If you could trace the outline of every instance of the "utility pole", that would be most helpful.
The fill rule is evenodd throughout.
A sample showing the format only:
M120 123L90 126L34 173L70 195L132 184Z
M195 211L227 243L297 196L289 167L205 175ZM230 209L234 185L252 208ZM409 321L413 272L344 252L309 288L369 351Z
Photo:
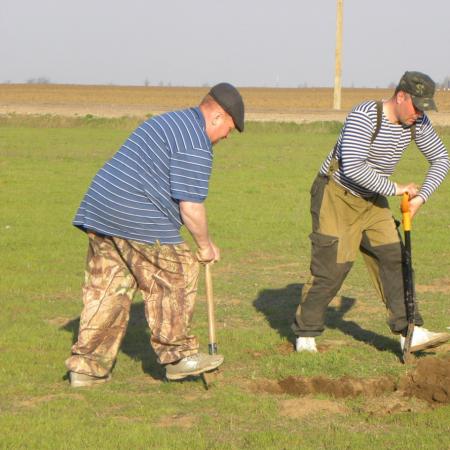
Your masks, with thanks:
M343 11L343 0L337 0L336 27L336 39L335 62L335 72L334 95L333 108L337 110L341 110L341 72L342 40L342 33Z

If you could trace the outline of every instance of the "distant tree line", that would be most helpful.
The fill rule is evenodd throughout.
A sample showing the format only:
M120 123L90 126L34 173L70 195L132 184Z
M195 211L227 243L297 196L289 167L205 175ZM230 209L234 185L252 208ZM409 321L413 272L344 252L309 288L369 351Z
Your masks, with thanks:
M26 84L49 84L52 82L48 77L42 76L35 78L30 78L26 80ZM436 82L436 88L439 89L450 90L450 76L446 76L441 82ZM171 87L173 83L169 82L160 81L156 84L161 87L164 86ZM157 85L150 82L150 81L147 77L144 82L144 86L148 87L152 85ZM387 87L394 90L397 85L397 82L390 82ZM298 88L308 88L307 82L297 85ZM204 82L201 87L209 87L210 84L208 82ZM12 83L8 80L3 83ZM352 83L351 87L355 87Z
M443 83L437 83L437 87L440 89L450 90L450 76L446 76L442 82Z
M29 84L48 84L50 83L50 79L46 77L39 77L37 78L33 78L27 79L26 83Z

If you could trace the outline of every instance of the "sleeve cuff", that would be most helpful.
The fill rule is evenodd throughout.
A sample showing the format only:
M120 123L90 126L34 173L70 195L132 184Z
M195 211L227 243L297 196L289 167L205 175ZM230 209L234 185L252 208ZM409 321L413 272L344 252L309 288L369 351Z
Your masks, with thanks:
M171 196L173 197L172 198L178 201L187 201L195 203L203 203L206 199L206 197L202 196L193 196L176 194Z

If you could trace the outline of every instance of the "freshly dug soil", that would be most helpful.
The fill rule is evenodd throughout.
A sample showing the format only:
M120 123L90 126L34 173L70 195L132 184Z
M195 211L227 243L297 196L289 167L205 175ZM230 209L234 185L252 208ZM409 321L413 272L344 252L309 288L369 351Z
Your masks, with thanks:
M292 377L291 376L278 382L282 392L299 396L310 394L316 394L320 393L329 395L336 398L355 397L360 395L372 397L380 395L387 392L393 392L396 388L395 382L390 377L383 377L370 379L366 379L350 377L343 377L339 379L333 379L319 376L310 378Z
M426 401L431 404L446 404L450 403L450 355L445 358L427 357L419 360L414 370L401 379L399 386L399 390L403 391L406 395L416 397Z
M281 394L286 393L291 395L304 397L313 394L325 394L335 398L341 398L363 396L372 398L395 392L397 396L414 397L425 401L432 406L437 406L450 403L450 354L443 358L432 357L426 357L418 360L414 368L409 372L397 383L390 377L367 378L367 379L346 376L338 379L334 379L321 376L313 377L299 377L291 376L279 381L269 380L259 380L253 384L253 389L257 392L266 392L272 394Z

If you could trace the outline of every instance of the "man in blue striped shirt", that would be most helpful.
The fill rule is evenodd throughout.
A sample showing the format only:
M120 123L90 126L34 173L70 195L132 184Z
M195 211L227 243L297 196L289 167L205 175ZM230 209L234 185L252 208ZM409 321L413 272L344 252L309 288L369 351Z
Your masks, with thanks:
M388 310L388 323L392 331L400 335L400 342L403 347L408 323L404 298L401 241L386 198L408 192L410 213L412 218L443 180L450 167L448 154L441 140L437 135L424 111L436 108L433 99L435 86L431 78L421 72L406 72L402 77L394 94L389 100L382 102L367 101L355 107L347 117L336 144L324 162L311 190L311 208L313 231L310 236L312 245L311 278L304 287L293 327L296 337L296 351L317 351L315 337L323 333L326 308L341 287L359 251L361 251L374 283ZM415 182L400 184L389 179L402 155L413 138L430 165L425 180L420 188ZM414 352L439 345L449 340L450 335L446 333L434 333L422 327L424 321L417 311L410 352Z
M144 299L146 317L151 330L151 343L160 363L165 365L167 379L180 379L215 369L224 361L222 355L208 355L198 352L198 341L190 332L190 324L193 313L200 263L217 262L220 258L220 251L210 238L204 202L207 196L213 157L212 146L228 136L235 128L242 133L244 126L244 105L240 93L230 83L220 83L212 88L198 107L167 113L147 120L134 131L115 155L98 171L82 201L73 223L88 234L89 245L83 294L84 307L81 314L78 340L72 348L72 355L66 362L73 387L87 386L108 381L127 326L132 298L138 288ZM197 246L195 258L180 235L181 225L187 226Z

